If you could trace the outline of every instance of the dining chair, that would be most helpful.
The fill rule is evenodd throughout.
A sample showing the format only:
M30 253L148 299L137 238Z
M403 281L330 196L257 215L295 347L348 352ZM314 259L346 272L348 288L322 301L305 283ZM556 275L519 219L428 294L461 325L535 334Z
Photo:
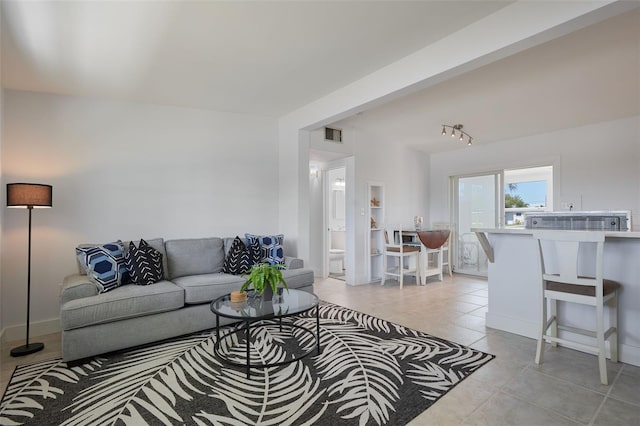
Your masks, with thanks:
M385 242L383 256L383 267L381 285L385 285L385 279L387 275L394 277L398 280L402 289L405 274L414 274L416 278L416 283L420 285L420 247L415 245L403 244L402 230L398 230L399 242L390 242L387 229L384 229L384 236ZM388 264L388 256L397 259L397 266L390 270ZM412 265L410 260L415 257L415 261Z
M532 232L537 243L539 264L541 272L541 291L542 295L540 328L535 359L536 364L543 364L545 342L550 342L554 347L558 344L596 354L598 359L601 384L607 385L606 352L605 341L609 340L611 362L618 362L617 313L618 294L620 283L603 278L603 270L604 232L596 231L575 231L541 230ZM573 326L564 325L567 318L560 318L557 302L572 303L593 306L595 313L595 330L589 330ZM578 334L590 337L590 342L571 340L572 335ZM605 330L605 305L609 308L609 328Z

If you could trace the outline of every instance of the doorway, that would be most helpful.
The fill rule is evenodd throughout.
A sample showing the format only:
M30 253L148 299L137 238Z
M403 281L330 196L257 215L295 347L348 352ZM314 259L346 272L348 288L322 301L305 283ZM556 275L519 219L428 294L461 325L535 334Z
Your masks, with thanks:
M477 175L453 177L453 182L456 222L455 233L455 266L456 272L472 275L487 277L488 272L488 260L472 228L494 228L499 226L502 208L501 209L502 192L501 183L503 179L502 171Z
M325 257L328 261L329 278L330 277L345 281L346 271L346 221L346 167L340 167L327 170L325 177L325 208L326 248Z

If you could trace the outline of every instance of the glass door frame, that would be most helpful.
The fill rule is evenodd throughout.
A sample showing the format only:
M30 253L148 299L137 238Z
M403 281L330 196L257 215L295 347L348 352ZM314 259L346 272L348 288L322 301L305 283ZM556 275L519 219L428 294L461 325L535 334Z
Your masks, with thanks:
M486 277L488 272L473 273L467 270L463 270L460 266L460 252L459 248L460 234L460 228L459 217L460 213L459 186L461 179L486 176L494 176L495 192L496 196L494 208L495 213L494 218L494 227L498 227L502 226L504 218L504 170L489 171L451 176L450 181L451 219L451 229L452 235L450 241L453 243L451 248L453 252L454 271L456 268L461 273ZM478 241L478 250L482 250L479 243Z

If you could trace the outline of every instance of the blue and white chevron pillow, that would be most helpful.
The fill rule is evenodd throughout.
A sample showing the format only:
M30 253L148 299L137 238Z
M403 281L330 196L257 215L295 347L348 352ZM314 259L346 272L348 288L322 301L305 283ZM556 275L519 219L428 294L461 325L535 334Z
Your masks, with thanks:
M124 253L124 246L121 240L118 241L100 245L77 247L76 254L81 266L83 267L89 279L96 284L100 293L105 293L129 282L129 275L125 264Z

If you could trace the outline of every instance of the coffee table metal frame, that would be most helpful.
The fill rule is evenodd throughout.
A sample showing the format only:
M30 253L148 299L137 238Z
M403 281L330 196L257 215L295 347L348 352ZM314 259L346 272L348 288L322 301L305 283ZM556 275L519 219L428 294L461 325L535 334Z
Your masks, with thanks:
M305 308L291 312L280 314L275 313L257 316L248 316L227 314L216 309L215 306L218 302L223 301L230 300L230 293L213 300L210 306L211 310L216 316L216 341L214 345L214 354L222 361L226 364L234 366L243 367L246 369L246 377L250 379L250 372L251 368L268 368L288 364L302 359L306 357L316 350L318 356L321 354L320 338L319 303L317 296L311 294L316 297L315 304ZM308 333L315 338L316 344L300 356L275 363L253 364L250 358L250 340L252 324L259 323L256 327L264 327L266 322L273 322L278 323L281 332L283 327L296 328ZM220 345L223 340L244 331L246 344L246 363L237 362L230 359L220 351ZM283 324L281 319L300 315L315 308L316 321L315 332L305 327L294 324ZM232 319L238 320L238 323L234 325L233 329L221 336L220 329L220 317L224 317ZM254 295L249 292L248 300L256 300L260 296ZM289 289L288 292L302 292L302 290ZM274 299L280 296L274 295Z

